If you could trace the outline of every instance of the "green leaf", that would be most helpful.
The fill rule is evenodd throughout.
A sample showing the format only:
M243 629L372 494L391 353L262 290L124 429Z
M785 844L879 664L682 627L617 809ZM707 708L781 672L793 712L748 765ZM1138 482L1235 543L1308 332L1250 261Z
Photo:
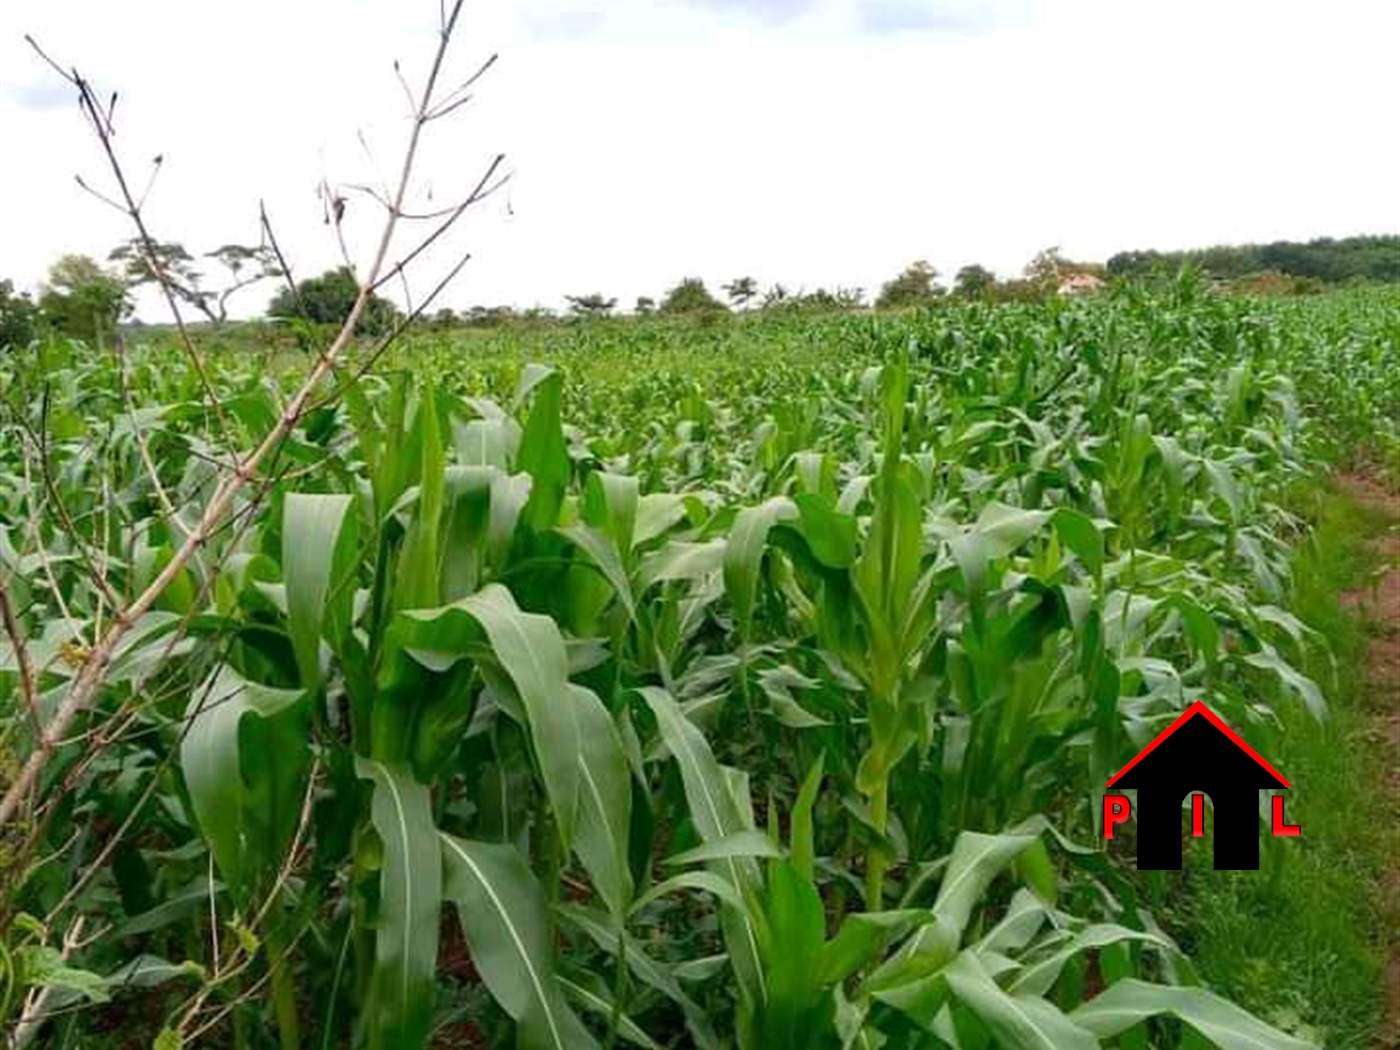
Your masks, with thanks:
M328 629L337 632L348 629L353 592L352 559L356 540L351 496L343 495L289 493L285 498L282 529L282 562L286 593L288 624L302 684L311 689L321 685L320 644Z
M442 859L428 788L414 780L407 771L364 759L357 759L357 774L374 782L370 817L383 849L372 989L373 1008L369 1013L371 1046L389 1048L427 1046L435 991L440 908L443 897Z
M946 871L933 907L935 917L960 935L966 927L973 910L980 901L994 878L1013 860L1037 840L1037 836L1008 834L992 835L973 832L961 832L958 836Z
M1078 932L1062 947L1049 956L1025 967L1009 986L1012 992L1044 995L1049 992L1066 964L1075 956L1085 951L1101 949L1114 944L1129 942L1145 942L1164 949L1173 949L1171 943L1153 933L1137 931L1113 924L1094 924Z
M727 547L726 539L715 539L701 543L672 541L657 551L648 554L642 559L637 575L636 593L640 596L657 583L674 580L692 580L701 579L721 569Z
M1090 517L1070 508L1060 508L1053 514L1053 524L1062 542L1082 560L1095 576L1102 572L1105 559L1105 543L1103 535Z
M620 921L629 908L634 889L631 871L628 864L632 798L631 779L621 737L607 709L594 693L581 686L570 684L569 691L579 718L579 816L575 847L596 888L614 916Z
M571 470L571 465L560 421L560 406L562 391L562 377L552 369L540 370L540 366L531 366L522 377L519 399L532 390L534 399L524 430L517 456L516 468L529 475L532 481L531 491L522 516L524 523L535 532L544 532L557 524Z
M441 568L440 547L446 476L445 452L437 412L437 401L432 387L426 384L419 399L416 418L417 440L421 457L417 506L399 560L394 592L396 608L411 608L437 605L441 598Z
M580 733L577 697L568 689L566 649L558 627L550 617L521 611L508 589L493 583L475 594L438 609L405 611L398 616L393 628L403 648L442 654L470 653L474 656L489 656L509 679L519 697L563 844L569 849L578 812ZM483 634L488 646L480 646Z
M1117 982L1092 1000L1073 1011L1070 1016L1076 1024L1103 1039L1111 1038L1147 1018L1163 1015L1174 1016L1197 1031L1221 1050L1317 1050L1315 1045L1285 1034L1259 1020L1244 1010L1202 988L1159 985L1128 978Z
M743 830L712 841L708 841L698 846L665 859L664 863L673 866L705 863L741 857L776 858L783 856L783 851L773 843L766 832L754 830Z
M597 1046L595 1042L563 999L556 979L544 894L521 855L510 846L468 841L440 834L446 896L454 902L475 965L492 996L518 1024L518 1045L524 1050L568 1050Z
M998 986L972 951L962 952L943 972L953 995L966 1006L986 1025L999 1045L1009 1050L1098 1050L1098 1042L1094 1035L1047 1001L1038 997L1008 994Z
M943 965L959 945L974 910L995 878L1038 838L1033 835L990 835L973 832L961 832L955 842L932 911L934 922L921 928L900 950L896 958L883 966L872 979L882 987L904 971L917 956L925 955L929 959L918 968Z
M627 572L618 549L610 535L598 529L583 525L574 525L558 528L558 532L585 552L614 590L630 618L635 615L635 603Z
M266 721L290 710L306 696L305 691L276 689L246 680L230 667L224 664L206 684L193 692L185 715L190 724L180 747L180 765L199 827L236 900L246 901L250 881L257 873L257 866L281 860L253 848L250 842L252 831L246 807L248 788L244 772L242 723L246 715ZM275 771L262 769L265 775Z
M824 774L825 754L823 750L808 771L793 807L790 820L790 846L793 865L800 875L810 881L815 879L815 852L813 818L813 811Z
M565 993L583 1008L597 1015L603 1023L611 1023L615 1010L611 995L596 981L589 982L595 987L587 987L559 976L558 983ZM618 1036L647 1050L661 1050L660 1046L630 1018L624 1014L618 1017Z
M925 909L907 909L881 912L853 913L845 917L836 935L824 947L821 959L822 981L827 984L839 983L868 964L882 945L889 942L906 931L922 925L932 920L932 912Z
M656 687L637 690L655 715L662 738L679 767L691 818L702 839L708 843L718 842L748 829L722 769L701 732L686 717L669 693ZM721 909L728 947L740 980L756 999L763 1000L767 995L759 954L757 936L749 916L744 912L727 906ZM730 857L717 863L741 893L756 883L757 871L751 860Z
M726 592L735 610L736 622L740 635L746 638L750 636L760 580L762 563L770 530L780 521L794 519L798 514L796 506L787 497L775 497L755 507L745 508L738 513L728 536L723 565Z
M1278 654L1272 646L1264 644L1261 651L1244 657L1244 661L1254 667L1273 672L1287 689L1300 699L1316 721L1321 722L1327 718L1327 705L1320 689L1312 679L1298 671Z

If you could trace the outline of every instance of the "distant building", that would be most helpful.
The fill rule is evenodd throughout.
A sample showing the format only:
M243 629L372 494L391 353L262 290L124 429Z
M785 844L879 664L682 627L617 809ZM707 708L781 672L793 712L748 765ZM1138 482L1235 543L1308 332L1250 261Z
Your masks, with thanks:
M1105 286L1105 281L1096 275L1088 273L1074 273L1063 276L1057 287L1057 295L1068 296L1093 293L1102 290Z

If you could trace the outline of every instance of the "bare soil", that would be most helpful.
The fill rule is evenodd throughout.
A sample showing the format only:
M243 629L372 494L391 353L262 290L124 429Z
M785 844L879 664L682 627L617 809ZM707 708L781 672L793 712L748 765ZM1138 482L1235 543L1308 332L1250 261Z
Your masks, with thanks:
M1388 531L1372 542L1380 564L1368 585L1343 595L1343 604L1364 620L1368 635L1368 704L1374 741L1385 750L1386 783L1390 796L1382 810L1393 820L1400 814L1400 494L1390 491L1374 476L1355 474L1338 479L1344 491L1363 506L1381 512L1393 525ZM1386 975L1386 1013L1376 1050L1400 1049L1400 857L1396 858L1383 889L1390 944Z

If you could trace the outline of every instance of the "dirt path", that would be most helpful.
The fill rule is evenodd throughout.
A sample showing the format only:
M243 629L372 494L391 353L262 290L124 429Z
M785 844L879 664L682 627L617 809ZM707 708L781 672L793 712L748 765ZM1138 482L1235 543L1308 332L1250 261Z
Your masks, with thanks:
M1343 490L1362 505L1379 511L1397 525L1373 542L1380 561L1380 568L1369 586L1343 595L1344 604L1364 619L1369 637L1368 656L1369 694L1367 708L1374 725L1374 738L1388 752L1386 783L1391 795L1390 813L1400 812L1400 496L1386 490L1374 479L1360 474L1339 478ZM1400 929L1392 929L1386 976L1386 1016L1376 1050L1397 1050L1400 1046ZM1400 923L1400 858L1396 858L1384 890L1388 898L1386 914Z

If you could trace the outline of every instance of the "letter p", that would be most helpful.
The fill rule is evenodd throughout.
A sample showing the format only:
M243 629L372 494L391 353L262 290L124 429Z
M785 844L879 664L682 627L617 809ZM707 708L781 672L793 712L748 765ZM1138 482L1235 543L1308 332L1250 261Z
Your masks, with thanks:
M1126 795L1116 794L1106 794L1103 798L1103 822L1105 839L1114 839L1114 824L1126 822L1131 815L1130 801Z

